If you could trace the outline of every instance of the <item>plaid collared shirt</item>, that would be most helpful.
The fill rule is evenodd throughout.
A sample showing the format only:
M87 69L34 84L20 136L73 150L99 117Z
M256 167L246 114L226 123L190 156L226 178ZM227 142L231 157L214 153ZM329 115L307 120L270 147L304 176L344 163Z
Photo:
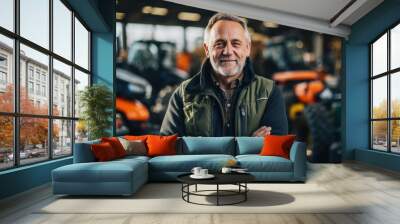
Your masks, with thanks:
M226 134L234 135L234 116L235 110L234 110L236 101L235 103L234 101L235 99L240 86L242 81L243 75L242 75L237 79L232 82L229 89L225 89L221 88L221 84L216 79L213 74L211 76L213 81L215 85L215 86L220 87L217 89L221 90L223 98L223 107L224 111L223 111L225 119L225 123L223 125Z

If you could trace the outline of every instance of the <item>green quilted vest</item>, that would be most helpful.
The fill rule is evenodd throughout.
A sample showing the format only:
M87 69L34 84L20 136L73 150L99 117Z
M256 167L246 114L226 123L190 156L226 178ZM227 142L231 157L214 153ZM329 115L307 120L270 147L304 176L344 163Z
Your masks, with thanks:
M272 80L256 75L253 81L249 85L244 86L238 97L235 111L235 136L251 136L253 132L261 126L260 123L266 109L267 102L274 85ZM218 104L221 112L223 111L222 104L211 87L206 88L202 91L196 93L188 91L186 87L191 80L187 80L182 83L180 91L183 98L183 105L185 129L187 136L213 136L213 118L212 109L214 104ZM225 120L224 115L223 118Z

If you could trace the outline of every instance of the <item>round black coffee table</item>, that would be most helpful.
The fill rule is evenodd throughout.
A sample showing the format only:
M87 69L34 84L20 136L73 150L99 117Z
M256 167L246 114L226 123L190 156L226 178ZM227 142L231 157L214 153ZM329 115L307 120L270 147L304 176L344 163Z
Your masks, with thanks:
M253 175L246 173L231 173L225 174L219 173L213 174L215 177L211 179L194 179L190 177L191 173L186 174L178 175L177 180L183 184L181 189L182 193L182 199L187 202L190 203L202 205L217 205L217 206L238 204L247 200L247 193L249 190L246 184L255 180L255 178ZM216 204L207 204L197 203L190 200L190 196L216 197ZM221 203L220 201L221 197L228 197L232 196L241 196L239 200L229 203ZM216 185L216 190L198 190L196 185ZM226 190L220 189L220 185L234 185L238 186L238 190ZM190 186L195 185L195 191L190 191ZM206 194L204 193L215 192L215 194Z

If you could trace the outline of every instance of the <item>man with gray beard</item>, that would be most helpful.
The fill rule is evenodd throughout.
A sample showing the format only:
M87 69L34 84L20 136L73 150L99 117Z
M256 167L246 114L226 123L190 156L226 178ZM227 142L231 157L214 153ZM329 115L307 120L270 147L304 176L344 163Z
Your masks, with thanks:
M203 64L200 72L190 79L183 82L175 91L171 97L160 131L162 135L178 134L180 136L250 136L283 135L288 133L288 126L284 102L280 91L272 80L256 75L253 70L249 57L251 48L251 38L245 21L239 17L222 13L218 13L209 19L204 35L204 48L207 58Z

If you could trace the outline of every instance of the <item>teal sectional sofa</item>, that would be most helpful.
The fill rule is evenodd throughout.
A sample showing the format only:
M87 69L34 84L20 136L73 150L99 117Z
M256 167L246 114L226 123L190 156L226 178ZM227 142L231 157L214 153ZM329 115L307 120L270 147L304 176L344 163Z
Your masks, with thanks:
M260 137L184 137L178 139L177 146L177 155L152 157L140 156L129 156L121 159L105 162L96 162L89 145L100 142L94 141L75 144L74 163L52 170L52 185L54 194L83 195L132 195L143 185L149 181L155 182L166 181L175 181L178 175L189 172L194 167L199 166L208 169L212 172L218 172L230 160L235 159L242 168L247 168L250 173L254 175L259 182L306 182L306 145L301 142L293 142L290 153L290 159L272 156L262 156L258 155L263 145L264 138Z

